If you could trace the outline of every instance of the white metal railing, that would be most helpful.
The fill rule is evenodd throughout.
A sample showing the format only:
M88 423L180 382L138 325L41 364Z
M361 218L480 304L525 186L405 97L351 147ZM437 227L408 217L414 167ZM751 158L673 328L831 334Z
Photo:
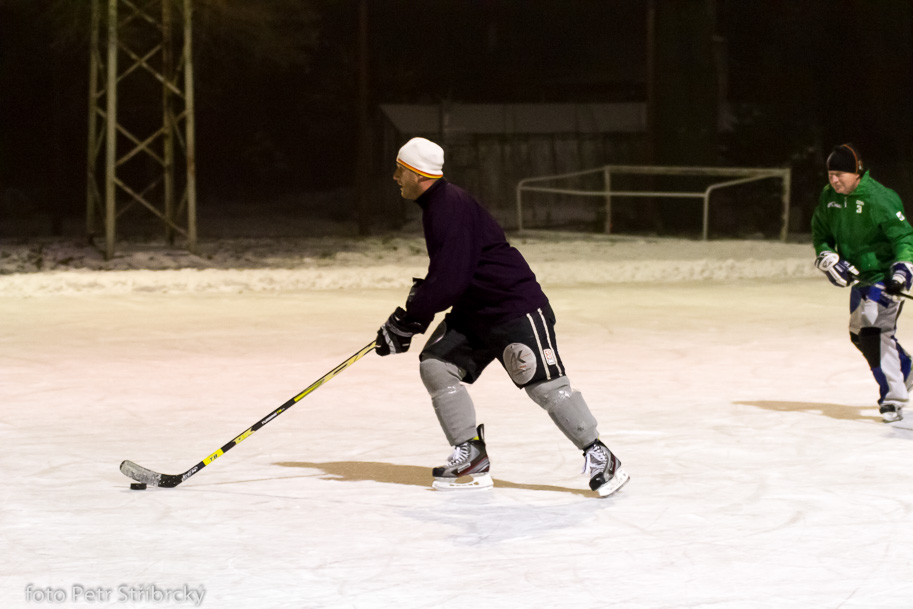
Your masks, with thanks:
M517 214L518 230L523 231L523 216L522 195L523 191L563 194L583 196L599 196L605 198L605 234L611 233L612 201L613 196L637 197L696 198L703 199L702 218L702 239L707 241L709 222L709 203L712 192L719 189L766 179L775 178L782 180L782 218L780 240L787 241L790 201L791 170L787 168L743 168L608 165L599 168L563 174L526 178L520 181L517 186ZM611 189L611 178L613 174L715 176L741 176L736 179L714 183L701 192L655 191L617 191ZM540 186L532 186L528 184L578 177L602 172L604 179L604 190L596 191Z

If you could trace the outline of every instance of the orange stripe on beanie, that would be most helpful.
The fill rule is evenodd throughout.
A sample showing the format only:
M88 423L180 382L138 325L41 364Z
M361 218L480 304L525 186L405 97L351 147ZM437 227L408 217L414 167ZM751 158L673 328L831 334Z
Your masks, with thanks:
M440 146L424 138L417 137L411 139L399 149L396 161L400 165L422 176L430 178L443 178L444 151Z
M828 171L837 171L856 174L860 174L864 171L862 160L860 156L852 144L847 143L835 147L827 159L827 167Z

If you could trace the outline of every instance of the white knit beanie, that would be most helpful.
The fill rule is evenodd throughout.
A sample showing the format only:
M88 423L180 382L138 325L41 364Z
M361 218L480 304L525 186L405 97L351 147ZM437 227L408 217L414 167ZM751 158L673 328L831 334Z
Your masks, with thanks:
M396 160L398 164L422 176L430 178L443 178L444 151L440 146L424 138L416 137L411 139L400 149Z

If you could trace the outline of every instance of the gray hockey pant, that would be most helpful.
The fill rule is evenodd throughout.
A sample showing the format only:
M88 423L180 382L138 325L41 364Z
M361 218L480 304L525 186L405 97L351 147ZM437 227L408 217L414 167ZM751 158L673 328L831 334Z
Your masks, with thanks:
M898 342L895 336L897 319L902 309L902 303L893 301L883 295L878 287L865 287L852 289L850 307L851 311L849 327L851 341L864 356L879 387L878 405L888 404L904 407L908 400L909 384L913 379L910 375L911 365L911 358Z
M545 410L557 426L576 447L582 450L591 444L598 438L597 423L580 392L573 389L567 376L561 376L550 380L544 381L525 387L526 391L530 398Z
M463 371L454 364L434 358L426 358L420 362L420 375L431 397L434 410L449 443L454 447L476 435L476 415L474 405L462 381ZM545 410L563 433L581 450L598 438L597 423L580 393L572 389L566 375L524 387L529 397Z
M474 405L462 380L465 372L455 364L435 358L425 358L420 361L420 376L431 397L433 408L450 446L456 446L476 436L476 415Z

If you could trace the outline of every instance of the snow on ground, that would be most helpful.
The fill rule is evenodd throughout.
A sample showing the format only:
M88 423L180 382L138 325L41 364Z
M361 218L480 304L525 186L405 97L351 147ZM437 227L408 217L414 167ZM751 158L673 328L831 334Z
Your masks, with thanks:
M0 251L0 273L3 291L8 295L61 294L89 291L116 294L135 292L272 292L307 289L345 289L407 287L412 276L423 276L427 265L424 243L420 235L353 239L224 239L199 243L197 255L159 242L119 245L113 259L107 262L97 249L71 240L4 245ZM810 244L734 240L700 241L538 233L512 237L511 242L524 253L543 285L561 285L764 278L810 277L816 274Z
M6 478L0 489L0 608L60 607L290 609L519 609L597 607L624 609L910 609L913 596L913 432L907 420L886 426L875 408L875 384L846 335L846 296L814 271L810 244L539 236L512 239L530 260L556 309L561 357L600 423L601 435L622 460L632 480L617 496L600 500L586 488L581 455L495 364L469 389L487 433L494 489L460 495L431 491L429 470L450 455L418 375L415 353L382 358L369 354L175 489L130 490L117 465L126 458L163 473L182 473L371 341L380 322L403 300L410 278L425 271L424 248L416 237L346 241L223 240L202 243L197 257L153 243L127 247L111 262L74 243L0 244L0 466Z

